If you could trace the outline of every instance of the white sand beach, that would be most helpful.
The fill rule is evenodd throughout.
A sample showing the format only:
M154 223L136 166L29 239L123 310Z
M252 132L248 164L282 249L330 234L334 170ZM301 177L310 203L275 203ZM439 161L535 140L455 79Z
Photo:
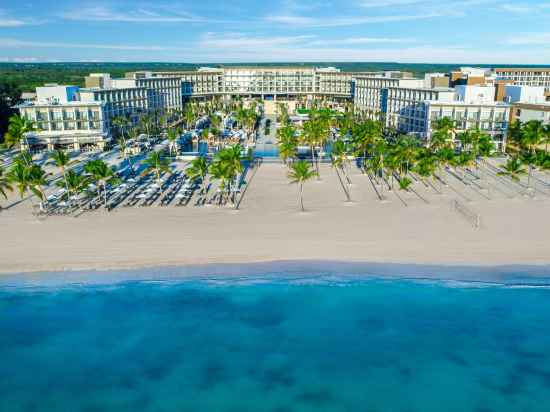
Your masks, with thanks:
M538 196L533 199L519 194L512 199L499 192L489 193L490 199L467 187L455 185L468 202L449 188L444 188L441 195L417 182L413 187L429 204L413 193L398 192L406 202L407 207L392 193L385 192L388 202L379 202L367 176L353 172L352 203L347 203L334 171L328 166L322 166L322 180L308 182L305 187L304 200L307 212L299 213L297 187L288 183L286 169L280 164L262 164L252 181L239 211L214 207L174 207L118 208L110 213L102 210L86 213L77 218L56 216L39 221L31 215L29 201L0 212L0 273L185 265L189 264L251 262L285 260L322 260L461 265L550 265L550 196ZM476 231L468 221L451 207L451 201L457 197L481 216L481 227Z

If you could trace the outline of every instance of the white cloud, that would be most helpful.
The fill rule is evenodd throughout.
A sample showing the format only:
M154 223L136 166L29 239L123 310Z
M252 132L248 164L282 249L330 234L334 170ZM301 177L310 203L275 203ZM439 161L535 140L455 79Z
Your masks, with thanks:
M101 6L94 6L92 7L80 8L66 11L61 13L60 17L69 20L87 21L110 22L143 23L161 23L204 22L208 20L185 12L173 11L167 12L165 7L147 8L140 8L133 10L117 9Z
M509 45L517 46L519 45L530 46L528 45L539 46L546 46L546 48L550 49L550 32L545 33L519 33L514 36L507 39L505 43Z
M202 35L199 41L198 48L203 49L234 50L245 50L258 53L260 49L268 49L283 46L291 48L322 47L332 45L340 46L349 45L359 46L363 45L384 44L397 44L414 42L414 39L396 38L370 37L351 37L338 39L326 38L318 38L318 36L308 35L282 36L252 36L236 33L214 33L210 32Z
M550 3L532 4L519 4L513 3L515 4L504 4L500 6L500 9L507 12L518 14L526 14L540 12L545 10L550 9Z
M321 40L317 40L310 43L310 45L317 45L321 46L326 45L362 45L385 44L396 44L411 43L416 41L414 39L398 38L385 38L381 37L377 38L373 37L349 37L351 38Z
M375 8L390 7L403 6L421 3L426 2L426 0L366 0L361 3L361 6L365 8Z
M199 39L199 48L229 49L249 49L253 52L258 49L269 48L283 45L292 47L297 46L308 40L310 40L315 37L310 35L286 36L264 36L252 37L237 33L206 33Z
M10 16L5 10L0 9L0 28L14 28L28 25L32 25L39 24L37 20L26 18L18 18Z
M266 20L270 22L301 27L338 27L380 23L409 21L442 17L448 14L433 11L429 11L425 13L406 15L367 16L335 17L336 18L316 17L307 17L291 15L281 15L267 16Z
M416 5L431 7L449 8L459 6L461 7L488 4L496 3L500 0L448 0L443 4L438 0L365 0L360 3L361 8L377 8L396 7Z
M198 50L191 61L206 63L215 62L284 62L288 61L303 62L337 62L341 61L358 62L376 62L393 61L407 63L495 64L542 64L550 59L550 51L536 54L527 51L509 50L498 51L476 50L466 47L446 47L417 46L395 48L373 49L342 47L279 47L263 50L231 49L222 51L216 50Z
M184 47L156 46L158 45L130 45L108 44L73 43L61 42L54 42L32 41L23 40L8 38L0 38L0 47L9 48L20 48L24 47L35 48L45 48L82 49L91 49L141 51L157 51L184 50Z
M40 60L36 57L6 57L2 56L1 58L0 56L0 62L17 63L30 63L37 62Z

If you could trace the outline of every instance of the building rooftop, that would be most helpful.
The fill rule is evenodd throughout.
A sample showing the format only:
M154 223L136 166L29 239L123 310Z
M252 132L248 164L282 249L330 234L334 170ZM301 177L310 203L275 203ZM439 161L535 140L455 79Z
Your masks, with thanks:
M523 103L519 102L517 103L513 103L513 106L516 107L526 109L540 110L541 111L550 112L550 102L538 103Z
M474 103L466 102L458 100L449 101L431 100L427 100L424 102L437 105L458 106L471 106L478 107L482 106L499 107L505 108L507 107L511 107L511 104L499 101L489 102L482 102Z
M37 101L29 102L25 102L13 107L17 108L43 107L69 107L74 106L72 107L85 106L102 106L104 102L90 101L82 101L72 101L60 103L50 102L35 102Z
M498 67L500 68L495 68L492 70L497 71L512 71L510 72L519 71L535 71L550 72L550 67L518 67Z

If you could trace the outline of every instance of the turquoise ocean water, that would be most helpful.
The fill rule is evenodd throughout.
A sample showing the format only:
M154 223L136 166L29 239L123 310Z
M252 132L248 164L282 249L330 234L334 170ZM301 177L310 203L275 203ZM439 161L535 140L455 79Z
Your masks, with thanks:
M45 285L0 284L0 411L224 411L233 412L256 411L279 412L303 411L420 412L550 412L550 289L545 287L425 280L381 279L331 275L250 277L230 279L222 277L182 280L131 281Z

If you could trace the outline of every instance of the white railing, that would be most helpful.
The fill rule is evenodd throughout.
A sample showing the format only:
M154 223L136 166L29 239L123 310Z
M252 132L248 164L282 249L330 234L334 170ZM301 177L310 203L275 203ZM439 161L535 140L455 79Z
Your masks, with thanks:
M451 201L451 206L452 210L456 211L472 225L475 230L479 229L481 225L481 219L480 215L471 209L466 206L466 205L455 199Z

